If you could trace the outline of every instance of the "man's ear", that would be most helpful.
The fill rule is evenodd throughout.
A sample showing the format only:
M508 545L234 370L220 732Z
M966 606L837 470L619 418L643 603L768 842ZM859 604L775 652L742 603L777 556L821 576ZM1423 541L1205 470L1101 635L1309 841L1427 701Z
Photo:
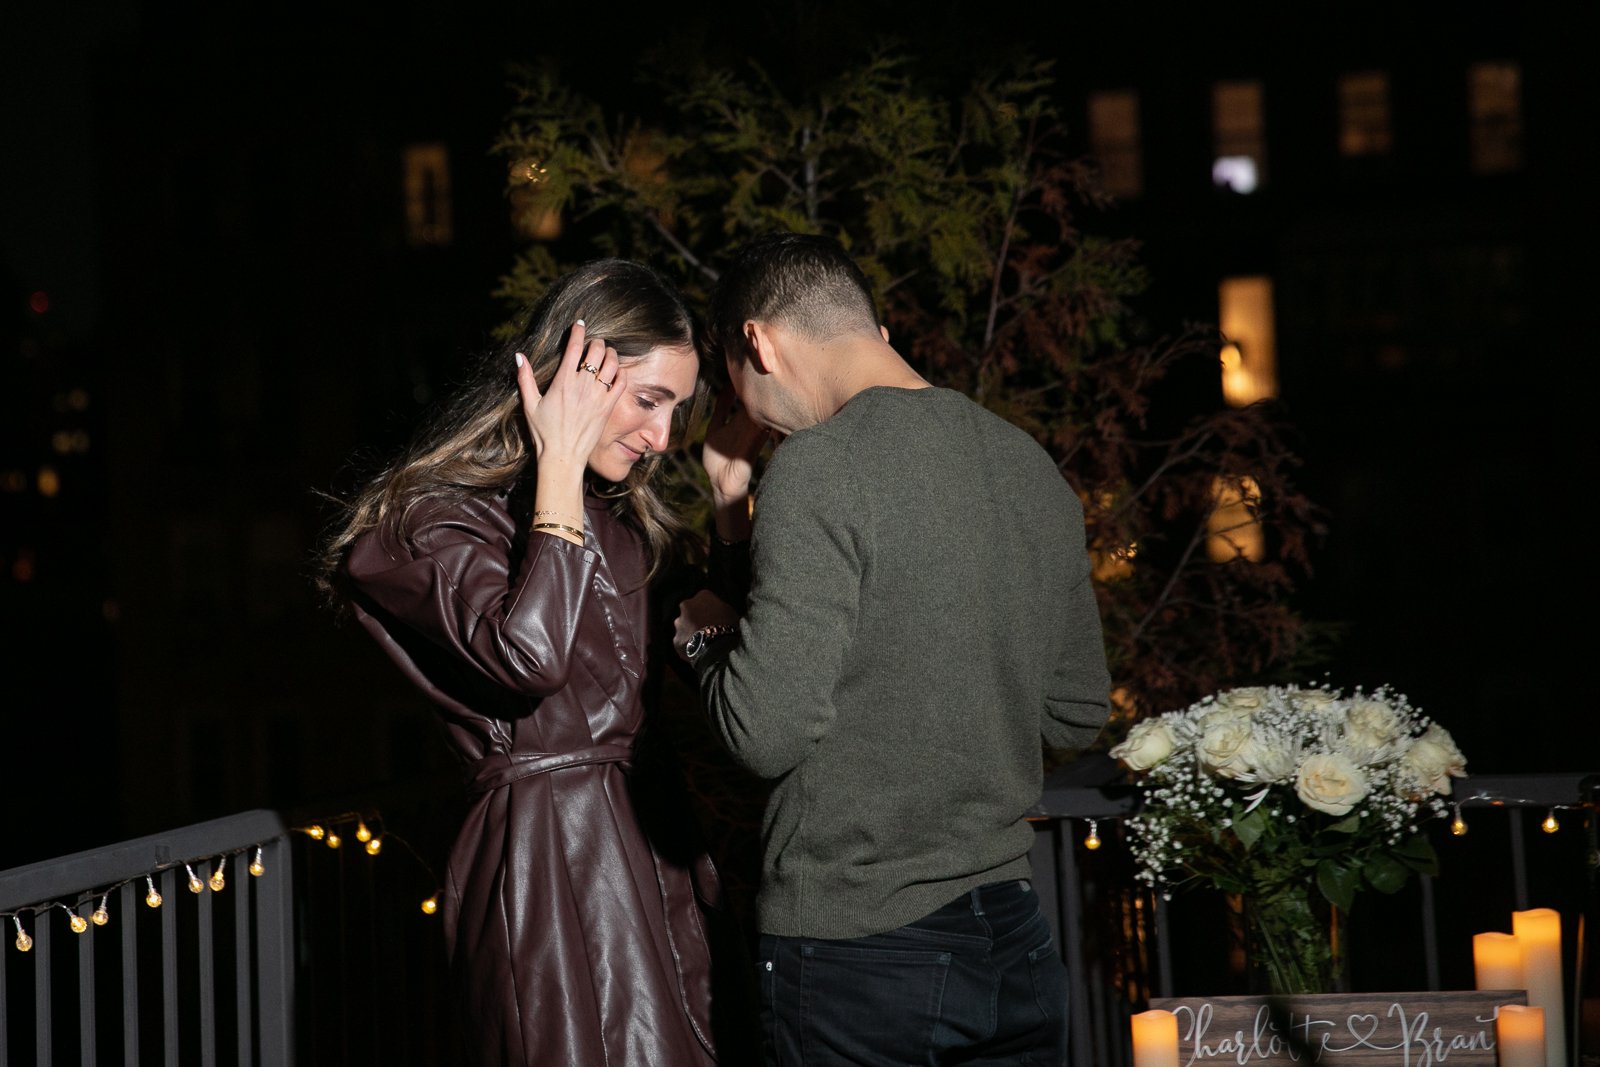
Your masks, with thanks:
M744 325L743 334L752 368L759 373L768 374L772 372L778 359L776 338L773 331L769 325L755 320L747 320Z

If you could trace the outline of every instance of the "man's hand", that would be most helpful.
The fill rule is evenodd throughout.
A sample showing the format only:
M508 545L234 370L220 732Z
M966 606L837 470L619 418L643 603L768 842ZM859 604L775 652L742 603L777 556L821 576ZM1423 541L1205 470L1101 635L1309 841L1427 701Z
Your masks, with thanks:
M679 613L675 621L675 632L673 646L679 657L689 662L684 650L689 639L698 629L714 625L736 625L740 619L735 609L709 590L702 590L681 603Z
M728 541L744 541L750 536L749 507L748 497L756 461L770 439L770 433L751 419L738 400L731 386L723 389L717 398L702 449L702 461L712 488L714 517L718 535Z

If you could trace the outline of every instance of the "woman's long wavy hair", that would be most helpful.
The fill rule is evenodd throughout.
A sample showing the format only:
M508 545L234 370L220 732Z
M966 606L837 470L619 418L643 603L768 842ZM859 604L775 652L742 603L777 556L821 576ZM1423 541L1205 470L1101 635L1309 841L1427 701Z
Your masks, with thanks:
M588 337L604 338L624 365L658 348L691 348L703 360L693 317L676 289L652 269L631 261L612 258L592 261L557 280L531 310L524 325L505 345L479 355L466 377L419 430L408 446L340 505L315 561L317 585L326 596L339 601L334 577L354 540L371 529L402 542L408 539L407 519L415 505L432 498L460 499L512 490L531 470L535 457L515 379L514 353L521 352L531 361L540 392L547 390L561 360L573 322L583 319ZM655 573L680 541L685 527L652 484L663 458L657 453L637 462L624 482L615 484L588 475L595 490L612 499L612 511L643 534ZM699 416L706 397L705 374L699 375L692 403L679 408L674 418L674 440Z

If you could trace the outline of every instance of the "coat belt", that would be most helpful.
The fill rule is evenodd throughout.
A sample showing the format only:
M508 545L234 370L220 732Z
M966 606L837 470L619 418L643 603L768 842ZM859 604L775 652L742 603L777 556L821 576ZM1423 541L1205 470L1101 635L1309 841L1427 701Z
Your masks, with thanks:
M467 790L474 794L490 791L520 779L550 771L589 764L610 763L626 763L632 759L633 753L631 747L609 744L563 753L499 753L485 757L470 765L467 776Z

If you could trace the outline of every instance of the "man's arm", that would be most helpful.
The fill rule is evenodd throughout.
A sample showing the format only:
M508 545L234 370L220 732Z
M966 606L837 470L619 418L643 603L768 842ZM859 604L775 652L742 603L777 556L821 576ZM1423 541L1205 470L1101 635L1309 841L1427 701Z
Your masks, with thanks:
M1081 750L1094 741L1108 719L1110 678L1105 656L1101 621L1092 583L1086 566L1084 575L1069 592L1062 647L1048 684L1041 723L1043 743L1050 748L1069 751Z
M800 764L829 730L834 717L833 695L856 622L861 570L859 495L850 481L817 484L812 472L834 469L814 456L790 454L769 469L757 509L752 542L752 583L747 612L739 624L737 638L713 647L695 663L703 699L712 727L735 759L756 775L776 779Z

